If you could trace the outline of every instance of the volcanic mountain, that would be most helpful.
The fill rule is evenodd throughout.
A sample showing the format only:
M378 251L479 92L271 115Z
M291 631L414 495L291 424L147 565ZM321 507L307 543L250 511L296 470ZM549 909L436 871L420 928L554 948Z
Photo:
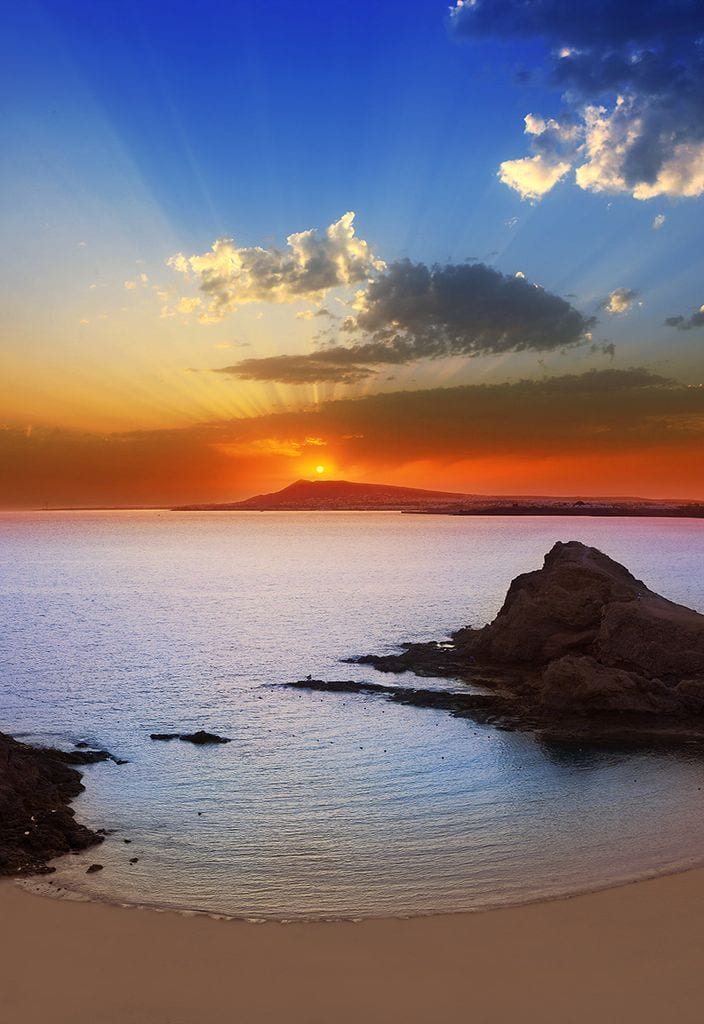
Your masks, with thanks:
M277 492L257 495L239 502L219 504L205 504L180 506L177 511L216 510L405 510L459 506L477 499L475 495L380 484L359 483L340 480L309 480L301 479Z

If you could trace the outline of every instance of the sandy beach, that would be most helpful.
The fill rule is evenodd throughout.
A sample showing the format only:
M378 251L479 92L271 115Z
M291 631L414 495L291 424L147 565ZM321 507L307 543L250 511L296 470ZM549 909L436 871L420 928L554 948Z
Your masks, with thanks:
M352 923L254 924L51 899L29 893L7 880L0 885L0 918L4 926L0 963L0 1024L30 1024L51 1019L56 1024L201 1024L226 1020L320 1024L331 1022L451 1022L455 1021L628 1024L701 1021L704 983L701 967L704 945L704 868L587 895L483 913Z

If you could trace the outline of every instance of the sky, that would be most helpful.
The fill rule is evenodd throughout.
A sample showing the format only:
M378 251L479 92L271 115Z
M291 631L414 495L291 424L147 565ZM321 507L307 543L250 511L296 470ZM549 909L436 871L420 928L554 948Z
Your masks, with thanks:
M704 6L696 0L636 2L539 0L372 0L167 3L155 0L29 2L5 6L0 44L0 221L3 301L0 310L0 506L13 507L230 501L316 475L490 494L623 495L704 499Z

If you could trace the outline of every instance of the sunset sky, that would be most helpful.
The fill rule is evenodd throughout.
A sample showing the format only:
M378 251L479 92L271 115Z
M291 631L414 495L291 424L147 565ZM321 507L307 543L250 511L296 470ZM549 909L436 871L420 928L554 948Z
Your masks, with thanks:
M704 497L704 5L698 0L636 2L540 0L369 0L170 3L130 0L111 4L30 0L6 6L0 50L3 291L0 381L0 505L13 507L226 501L281 487L324 466L324 476L476 492Z

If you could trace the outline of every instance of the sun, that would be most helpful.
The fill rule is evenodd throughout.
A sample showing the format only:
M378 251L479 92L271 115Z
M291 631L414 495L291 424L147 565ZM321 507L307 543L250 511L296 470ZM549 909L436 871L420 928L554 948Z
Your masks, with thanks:
M325 471L325 467L322 465L316 465L315 470L318 475L322 475Z

